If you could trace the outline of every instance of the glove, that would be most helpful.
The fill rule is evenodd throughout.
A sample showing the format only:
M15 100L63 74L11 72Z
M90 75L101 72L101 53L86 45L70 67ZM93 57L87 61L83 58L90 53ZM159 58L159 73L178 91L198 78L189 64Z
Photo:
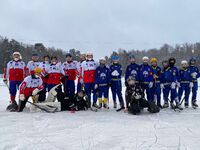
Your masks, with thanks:
M177 82L176 84L179 89L181 87L180 82Z
M37 95L39 91L39 89L37 88L33 90L32 95L33 96Z
M190 82L189 87L192 88L193 88L194 84L193 82Z
M198 72L195 72L191 74L192 78L196 79L197 73Z
M164 86L164 84L160 84L160 88L162 89L166 88Z
M173 82L171 84L171 89L176 89L176 84L177 83Z
M142 96L136 93L137 94L133 97L137 100L139 100L141 97Z
M95 84L94 89L97 89L98 88L98 84Z
M23 101L25 100L25 98L24 94L20 94L19 97L20 100Z
M149 84L149 88L152 88L153 86L153 82L150 82Z
M111 73L113 77L114 76L118 76L119 74L117 70L116 70Z
M8 80L5 78L4 77L3 82L7 85L8 84Z

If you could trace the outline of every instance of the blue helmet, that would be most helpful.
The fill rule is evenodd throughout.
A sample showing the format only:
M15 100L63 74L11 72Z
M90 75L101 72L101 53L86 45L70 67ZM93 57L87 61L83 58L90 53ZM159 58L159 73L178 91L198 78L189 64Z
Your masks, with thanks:
M135 56L131 54L130 56L129 54L129 59L135 59Z
M119 60L119 56L115 55L113 55L112 57L111 55L111 60L114 61Z
M189 62L191 64L189 65L194 65L195 64L197 59L195 58L197 57L192 57Z

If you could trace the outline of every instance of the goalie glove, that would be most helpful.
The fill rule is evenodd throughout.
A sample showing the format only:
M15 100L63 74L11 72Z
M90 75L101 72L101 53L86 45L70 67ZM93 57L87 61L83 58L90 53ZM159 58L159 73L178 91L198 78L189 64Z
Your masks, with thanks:
M114 76L118 76L119 74L117 70L116 70L111 73L113 77Z
M25 100L25 95L24 94L20 94L19 97L20 100L23 101Z
M39 91L39 89L37 88L33 90L32 95L33 96L37 95Z

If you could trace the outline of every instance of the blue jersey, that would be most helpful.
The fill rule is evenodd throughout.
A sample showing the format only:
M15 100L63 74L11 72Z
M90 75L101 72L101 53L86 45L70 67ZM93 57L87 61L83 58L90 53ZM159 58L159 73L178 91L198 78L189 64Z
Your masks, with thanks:
M180 69L179 72L179 82L182 83L188 83L192 81L191 72L189 68L187 69Z
M96 69L95 83L98 84L106 84L110 83L110 71L108 67L105 66L101 67L103 66L98 66Z
M161 72L161 68L158 66L154 67L153 65L152 68L153 72L154 82L160 82Z
M166 68L164 68L161 72L161 83L171 83L172 81L172 69L171 71L170 67Z
M122 66L119 64L112 64L110 67L110 75L112 80L121 80L122 70Z
M143 63L140 67L140 74L139 72L140 78L140 82L142 83L146 83L153 82L153 72L152 67L148 65L143 65Z
M134 77L136 81L139 81L139 72L140 66L138 64L134 63L135 64L131 64L127 66L125 74L125 80L126 80L130 77Z
M179 72L177 68L175 67L170 67L171 73L172 73L172 77L171 82L175 82L179 80Z
M192 80L193 82L197 82L197 78L199 78L200 77L200 73L198 67L194 66L190 66L189 68L191 73ZM196 73L195 77L194 75L193 77L193 73Z

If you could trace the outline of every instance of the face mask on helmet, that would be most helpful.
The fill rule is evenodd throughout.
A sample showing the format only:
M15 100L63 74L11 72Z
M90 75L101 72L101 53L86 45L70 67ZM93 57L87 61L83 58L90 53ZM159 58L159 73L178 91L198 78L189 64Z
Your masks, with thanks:
M58 63L55 61L53 61L52 64L54 64L54 65Z
M172 68L174 66L176 62L175 58L170 58L169 60L169 64Z
M19 61L19 59L20 58L16 57L15 56L14 61Z

